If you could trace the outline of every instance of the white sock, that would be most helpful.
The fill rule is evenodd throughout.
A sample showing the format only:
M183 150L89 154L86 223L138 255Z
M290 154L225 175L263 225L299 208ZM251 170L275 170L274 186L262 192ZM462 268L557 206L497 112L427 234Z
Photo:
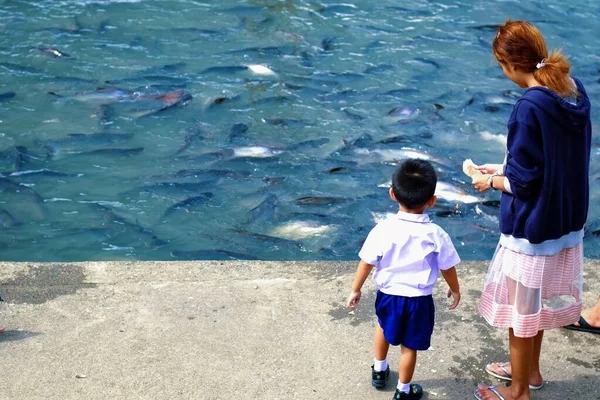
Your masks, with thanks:
M401 383L399 380L398 382L397 389L400 391L408 394L410 390L410 382L408 383Z
M373 362L374 364L374 370L377 371L386 371L388 367L388 364L387 359L381 360L377 360L375 357Z

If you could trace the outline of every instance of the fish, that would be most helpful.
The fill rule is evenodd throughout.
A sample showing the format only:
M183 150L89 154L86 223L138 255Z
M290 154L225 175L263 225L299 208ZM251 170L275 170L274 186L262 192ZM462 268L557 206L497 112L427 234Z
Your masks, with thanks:
M178 63L173 63L156 66L150 67L138 72L139 74L146 75L152 75L177 72L181 70L187 66L187 63L183 62L176 62Z
M192 144L194 140L200 140L208 137L209 135L206 128L207 126L206 124L199 122L192 126L188 127L183 130L184 135L184 144L176 151L175 156L177 156L189 148Z
M11 228L16 226L19 225L18 221L7 211L4 209L0 208L0 227L7 228Z
M105 226L110 228L112 237L116 234L126 234L129 244L134 239L140 240L146 247L155 248L161 247L167 244L167 242L161 239L151 230L142 226L137 222L132 222L125 218L118 215L110 208L98 202L89 202L88 204L102 216Z
M326 196L319 197L315 196L310 196L306 197L298 198L295 202L301 205L326 205L337 204L342 203L347 201L346 198Z
M228 142L231 142L230 143L235 141L241 136L249 130L248 125L247 125L243 123L236 123L229 129Z
M248 211L248 220L249 222L258 220L269 221L273 219L275 214L278 203L278 198L273 194L269 194L263 201L255 207Z
M38 49L43 52L46 53L50 54L57 58L68 58L72 57L68 54L54 48L46 46L39 46Z
M390 64L379 64L381 65L377 65L369 67L364 71L364 74L372 74L383 73L389 71L394 70L394 66Z
M450 202L455 202L464 203L468 204L482 202L479 198L468 194L463 190L451 184L444 182L438 181L436 186L435 195L440 199Z
M205 75L208 74L234 74L240 72L250 72L257 75L268 76L274 76L277 74L272 70L266 66L255 64L250 65L230 66L224 66L210 67L200 72L200 73Z
M286 148L286 152L292 152L303 151L307 149L319 148L325 144L329 143L329 138L319 138L321 139L316 139L299 142L291 145Z
M15 172L9 173L8 177L16 179L32 177L45 177L62 178L76 176L74 175L60 172L45 168L34 170L23 170Z
M127 191L126 194L133 193L133 192L159 194L166 196L179 196L182 194L196 194L206 189L212 182L209 179L204 181L196 182L160 182L141 186Z
M232 96L220 96L207 98L207 99L203 101L204 107L207 110L217 106L221 104L230 103L240 99L240 95L236 95Z
M237 55L241 54L248 58L253 55L270 59L279 57L295 53L295 47L291 46L266 46L262 47L254 47L246 48L235 50L230 50L223 53Z
M507 142L507 135L501 134L494 134L487 131L482 131L481 133L480 131L480 136L483 140L490 141L495 141L503 145L504 146L506 146Z
M34 220L39 221L46 219L47 213L43 198L33 189L29 187L13 181L7 178L2 177L0 180L0 195L7 204L10 204L25 215ZM8 198L4 197L8 195Z
M97 104L97 105L114 103L125 100L134 100L135 92L114 87L106 87L104 88L99 88L94 90L82 92L70 95L64 95L53 92L49 92L47 93L64 101L77 101L87 103Z
M22 73L34 75L39 75L43 74L43 71L37 68L22 65L13 63L5 62L0 62L0 67L14 74L18 75Z
M500 95L496 94L492 94L479 92L474 94L467 102L465 106L469 106L473 104L480 104L484 106L484 111L491 112L496 112L500 110L500 107L504 107L508 109L512 108L516 103L520 95L518 92L510 91L503 91Z
M375 155L381 159L381 161L388 163L391 162L397 162L409 158L415 158L422 159L442 164L444 164L444 161L423 151L417 149L406 147L398 149L382 148L366 149L368 148L358 148L354 149L354 154L364 157L368 157L371 155Z
M482 25L468 26L465 28L480 31L491 32L495 32L499 30L500 25L496 24L486 24Z
M412 120L416 118L420 115L420 109L414 109L406 107L396 107L388 112L388 119L389 119L395 122L401 121Z
M243 179L248 177L252 174L250 172L242 170L236 171L237 170L197 169L185 169L177 171L174 175L177 178L194 178L195 181L212 181L217 180L222 178L233 179Z
M280 105L285 104L291 101L293 99L292 98L288 96L278 95L276 96L271 96L256 100L251 103L253 105L263 106L268 105Z
M128 156L135 155L139 154L144 151L144 147L136 147L134 148L108 148L96 149L84 152L79 153L75 153L75 154L83 156L95 155L110 156Z
M10 91L8 92L0 93L0 102L9 101L7 100L13 99L16 95L16 93L12 91Z
M181 89L175 91L158 94L138 96L134 101L122 102L115 106L115 113L121 115L136 119L155 114L172 108L178 106L183 106L192 100L192 96Z
M205 153L194 155L186 156L185 159L190 160L222 159L245 158L259 158L257 159L275 157L283 153L285 150L261 146L255 145L257 146L247 146L233 147L225 149L224 150L210 153Z
M89 79L76 77L74 76L56 76L50 79L55 82L62 83L70 85L87 85L85 86L96 85L98 82L95 80Z
M317 12L325 16L340 15L351 15L356 13L360 9L356 6L351 4L333 4L331 5L323 5L318 8Z
M143 75L139 76L119 79L106 80L105 83L109 85L140 85L144 88L151 88L157 85L163 85L166 87L186 87L189 80L182 78L175 77L156 75Z
M103 148L113 144L120 143L131 140L135 134L131 133L122 133L118 134L106 133L96 133L90 134L76 133L74 134L70 134L65 138L46 141L43 146L43 147L47 152L48 157L54 158L63 154L68 154L79 153L93 149Z
M196 196L190 197L182 201L177 203L170 207L165 211L164 216L165 217L169 215L178 210L182 210L188 213L192 212L196 207L205 205L207 201L211 199L214 195L210 192L206 192L200 194Z
M276 226L270 231L269 235L290 240L303 240L315 237L329 236L338 230L337 226L322 223L312 220L291 220Z
M296 252L302 249L302 244L298 242L268 235L252 232L242 229L237 228L228 231L228 236L232 235L243 239L245 245L248 245L248 242L256 242L260 246L267 246L271 249L276 251L279 250L288 250Z
M438 69L440 68L440 64L437 62L433 60L427 58L417 57L418 58L414 58L413 60L420 63L427 64L434 66L437 70Z
M12 166L14 171L21 171L24 167L29 161L38 159L34 155L30 154L27 148L23 146L16 146L0 152L0 161L3 161Z
M367 118L363 116L347 107L345 107L341 109L344 113L346 115L351 119L355 121L361 121L366 119Z
M328 52L333 50L336 38L334 37L327 37L323 39L321 43L321 47L323 50Z
M305 120L294 119L274 118L264 118L260 120L268 124L272 125L288 127L297 128L302 128L311 124Z

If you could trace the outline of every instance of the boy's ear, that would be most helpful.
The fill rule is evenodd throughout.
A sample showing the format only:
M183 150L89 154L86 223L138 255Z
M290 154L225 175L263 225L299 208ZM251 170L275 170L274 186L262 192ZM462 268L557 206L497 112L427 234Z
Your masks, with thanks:
M432 197L427 204L428 204L428 207L434 207L436 203L437 199L437 196L433 195L435 196L432 196Z
M390 187L389 192L390 198L396 202L397 202L397 200L393 191L393 189L394 188Z

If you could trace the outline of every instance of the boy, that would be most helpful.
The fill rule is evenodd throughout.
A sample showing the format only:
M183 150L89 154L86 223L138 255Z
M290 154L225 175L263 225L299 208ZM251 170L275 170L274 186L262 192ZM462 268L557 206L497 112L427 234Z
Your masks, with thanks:
M435 170L429 162L419 159L408 159L400 164L394 174L389 192L391 198L399 203L399 212L376 225L369 234L359 254L360 260L347 304L348 309L355 310L361 296L361 289L373 266L377 265L373 278L375 285L378 289L375 307L378 320L374 338L374 363L372 367L372 385L377 388L384 388L390 371L387 361L388 345L401 346L401 356L399 366L399 382L393 399L418 400L423 396L423 390L420 385L411 383L416 363L417 350L429 349L434 323L434 307L432 292L440 270L449 287L448 296L453 298L450 310L456 308L460 300L459 285L455 265L461 261L448 235L442 228L432 222L424 211L435 204L436 198L434 194L437 182Z

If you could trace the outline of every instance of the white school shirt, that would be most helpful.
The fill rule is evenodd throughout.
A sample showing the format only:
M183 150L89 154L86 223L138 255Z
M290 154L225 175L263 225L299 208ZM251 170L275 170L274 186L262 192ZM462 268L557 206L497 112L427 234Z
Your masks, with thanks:
M459 263L460 259L448 234L441 227L430 221L428 214L412 214L400 211L376 225L370 232L359 253L359 257L368 264L377 266L373 276L373 281L378 289L387 294L413 297L431 295L440 270L447 270Z

